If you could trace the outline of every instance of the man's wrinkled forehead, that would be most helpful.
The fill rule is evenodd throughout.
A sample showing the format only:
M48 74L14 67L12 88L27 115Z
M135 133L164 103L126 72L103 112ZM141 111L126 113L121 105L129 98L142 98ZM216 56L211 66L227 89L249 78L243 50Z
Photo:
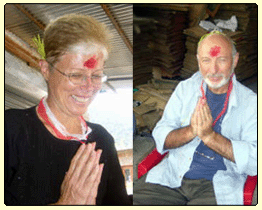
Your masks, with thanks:
M227 38L222 35L216 34L214 34L207 37L203 40L201 42L199 46L198 47L198 54L203 54L203 53L208 55L211 57L216 57L220 55L221 53L223 54L227 52L230 53L232 52L232 46L230 42Z
M214 30L210 32L206 34L204 34L200 39L199 38L198 47L202 41L208 37L214 35L221 35L226 38L229 39L226 35L226 34L223 33L217 30Z

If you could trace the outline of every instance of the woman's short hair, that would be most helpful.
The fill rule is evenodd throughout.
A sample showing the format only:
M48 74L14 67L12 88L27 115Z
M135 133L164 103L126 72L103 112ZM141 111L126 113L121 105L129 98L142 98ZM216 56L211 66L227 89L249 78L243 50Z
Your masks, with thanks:
M60 17L50 23L46 28L44 34L44 41L46 57L46 60L50 63L54 65L58 60L60 56L64 54L74 46L81 45L88 46L92 46L96 45L101 47L105 58L107 58L107 53L109 52L110 46L109 42L110 36L109 31L105 25L99 22L92 17L91 16L74 14L68 14Z

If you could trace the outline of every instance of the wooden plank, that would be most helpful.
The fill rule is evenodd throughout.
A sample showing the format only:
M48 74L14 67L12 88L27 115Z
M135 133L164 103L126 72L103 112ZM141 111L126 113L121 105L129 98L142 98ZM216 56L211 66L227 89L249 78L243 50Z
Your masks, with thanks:
M155 106L156 104L157 103L149 105L144 103L139 106L133 108L134 112L138 114L138 115L142 115L151 111L156 110Z
M39 70L39 66L38 64L39 60L40 59L34 56L28 51L24 48L19 45L15 42L7 35L5 33L5 49L13 54L24 61L30 66L35 68Z
M133 47L130 41L127 37L125 33L115 18L113 14L107 4L100 4L103 9L104 10L106 14L109 18L119 34L122 38L124 42L132 54L133 54Z

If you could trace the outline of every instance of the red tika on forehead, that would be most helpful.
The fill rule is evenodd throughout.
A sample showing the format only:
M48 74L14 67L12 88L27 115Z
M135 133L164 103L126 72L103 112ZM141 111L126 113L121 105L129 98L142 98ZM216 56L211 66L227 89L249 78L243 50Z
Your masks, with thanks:
M215 57L219 55L221 48L222 47L217 46L213 46L215 47L212 47L209 53L211 57Z
M95 58L95 54L93 57L88 60L84 62L84 66L90 69L91 69L95 68L98 62L97 61Z

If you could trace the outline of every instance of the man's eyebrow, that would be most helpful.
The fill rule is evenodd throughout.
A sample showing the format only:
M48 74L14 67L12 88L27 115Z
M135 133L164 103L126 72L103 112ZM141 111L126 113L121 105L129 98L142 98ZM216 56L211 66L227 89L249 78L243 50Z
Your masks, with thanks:
M231 56L217 56L217 58L229 58ZM205 57L200 57L200 59L212 59L210 57L204 56Z
M200 59L211 59L208 57L200 57Z

